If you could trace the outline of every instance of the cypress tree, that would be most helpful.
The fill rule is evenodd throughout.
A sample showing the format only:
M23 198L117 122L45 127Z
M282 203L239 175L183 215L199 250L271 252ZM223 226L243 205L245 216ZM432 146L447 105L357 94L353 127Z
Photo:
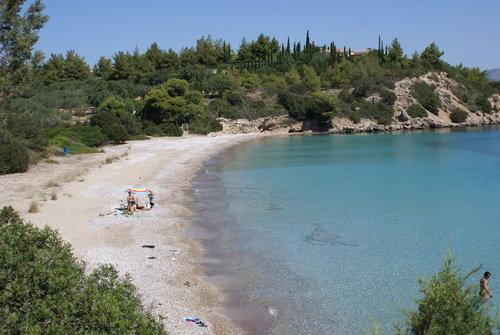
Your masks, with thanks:
M226 63L227 61L227 54L226 47L226 43L224 40L222 48L222 57L223 63Z
M330 65L332 65L336 63L337 59L336 51L336 47L334 42L331 42L330 45Z
M310 47L310 41L309 32L307 29L306 36L305 49L304 49L306 53L309 53Z
M290 41L289 37L287 37L287 41L286 50L287 54L290 54L291 52L290 45Z
M350 47L348 50L348 57L349 61L352 61L352 52Z
M343 58L346 59L347 59L347 51L345 46L344 45L343 52Z

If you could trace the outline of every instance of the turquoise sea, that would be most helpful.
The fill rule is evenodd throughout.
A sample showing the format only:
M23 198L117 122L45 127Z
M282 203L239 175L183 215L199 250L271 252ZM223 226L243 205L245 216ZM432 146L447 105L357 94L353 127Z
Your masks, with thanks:
M207 272L207 279L220 287L226 296L226 313L252 334L361 334L375 323L379 323L384 333L391 333L393 323L402 320L401 309L414 307L414 301L419 295L417 278L438 272L448 248L452 251L458 264L464 272L482 264L481 273L488 270L492 273L490 284L495 298L490 301L495 312L500 286L500 132L495 128L477 130L447 130L394 134L270 137L237 146L207 162L194 183L194 225L189 234L203 242L207 255L201 261ZM474 283L482 277L479 272L472 278Z

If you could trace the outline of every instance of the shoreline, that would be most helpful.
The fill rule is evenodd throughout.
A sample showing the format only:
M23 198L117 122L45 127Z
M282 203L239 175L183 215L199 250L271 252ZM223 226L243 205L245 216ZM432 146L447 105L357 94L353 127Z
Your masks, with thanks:
M195 197L193 184L207 163L222 159L235 148L253 141L272 136L307 135L334 135L322 133L304 133L286 134L282 132L269 132L210 136L190 136L178 138L155 138L143 141L132 141L123 145L103 147L103 153L60 157L38 164L25 173L0 176L0 181L5 191L0 195L0 206L12 205L26 220L40 227L47 225L58 230L64 240L71 244L75 257L85 262L88 268L101 263L112 263L122 276L129 272L144 306L163 320L170 334L245 334L244 321L262 320L264 327L272 323L272 316L262 307L253 315L244 315L249 309L232 309L216 280L208 278L205 255L207 251L201 240L189 235L189 229L195 225L193 218ZM141 212L128 218L113 211L125 196L125 189L131 186L143 186L152 188L156 195L156 206L152 212ZM208 329L185 324L181 318L192 315L199 317L208 325ZM29 203L34 200L42 207L39 213L27 213ZM482 127L468 127L477 131L498 125L486 125ZM427 130L412 131L396 131L384 133L416 133ZM460 130L454 127L438 129L445 132ZM141 248L145 244L155 244L155 249ZM50 195L55 192L58 196L58 200L50 200ZM108 157L113 163L106 163Z
M201 244L205 254L197 260L205 272L204 280L218 288L223 297L222 313L230 319L243 334L264 334L271 333L273 324L277 316L277 310L268 302L264 300L254 301L240 291L241 287L246 285L246 278L259 275L249 268L250 273L240 273L234 270L234 265L240 261L238 255L226 253L224 244L234 238L232 230L229 226L235 218L226 215L225 208L229 203L221 200L221 194L225 194L224 188L220 184L218 175L225 165L234 159L234 154L242 147L266 140L268 135L251 140L238 143L220 150L205 161L193 181L193 213L187 235ZM274 134L273 138L280 136L289 136L281 134Z
M71 244L75 257L85 262L87 271L97 264L105 263L114 265L121 275L130 274L144 307L163 320L170 334L242 334L241 330L223 313L223 298L219 288L204 280L205 272L199 261L204 252L200 242L187 236L192 202L192 183L203 163L219 152L234 145L267 136L264 134L240 134L236 135L202 136L190 136L178 138L155 138L144 141L133 141L123 145L104 147L104 153L58 157L34 166L26 173L0 176L0 180L5 191L0 196L0 207L12 205L25 220L39 227L46 225L58 230L63 239ZM156 195L156 206L151 212L138 212L129 218L114 210L125 196L125 190L131 186L142 186L152 188ZM202 328L183 322L184 316L197 316L207 324L209 328ZM41 210L37 213L27 213L31 201L37 201ZM144 244L153 244L155 249L141 248ZM53 193L57 195L57 200L50 200Z

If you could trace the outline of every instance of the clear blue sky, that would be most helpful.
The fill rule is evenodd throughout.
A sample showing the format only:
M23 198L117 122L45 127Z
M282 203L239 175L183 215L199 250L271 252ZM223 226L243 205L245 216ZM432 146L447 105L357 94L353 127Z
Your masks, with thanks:
M453 64L463 63L468 66L478 66L483 69L500 68L500 0L377 0L345 0L341 1L311 0L302 1L288 0L247 1L231 0L194 1L146 0L45 0L46 12L51 18L41 32L38 47L48 55L52 53L64 53L69 49L74 49L93 65L101 55L110 56L121 50L133 50L136 46L143 52L154 40L164 49L171 47L177 51L184 46L193 46L198 37L209 34L216 38L223 38L234 46L238 46L243 36L252 39L262 32L276 37L285 42L288 35L293 40L304 40L306 29L310 30L311 37L318 45L327 44L333 40L338 45L359 49L367 47L376 47L379 33L388 42L398 36L406 53L410 55L416 50L420 51L433 40L445 51L444 59Z

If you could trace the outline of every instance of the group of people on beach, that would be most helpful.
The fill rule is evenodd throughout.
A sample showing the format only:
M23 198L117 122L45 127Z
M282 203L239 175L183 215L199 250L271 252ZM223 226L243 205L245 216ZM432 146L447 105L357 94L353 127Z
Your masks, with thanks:
M149 202L144 205L140 205L138 201L138 198L133 195L131 191L128 191L128 195L126 199L127 205L127 209L131 212L135 212L139 210L151 210L154 206L155 205L154 200L154 193L150 190L149 190L148 194L148 198Z

